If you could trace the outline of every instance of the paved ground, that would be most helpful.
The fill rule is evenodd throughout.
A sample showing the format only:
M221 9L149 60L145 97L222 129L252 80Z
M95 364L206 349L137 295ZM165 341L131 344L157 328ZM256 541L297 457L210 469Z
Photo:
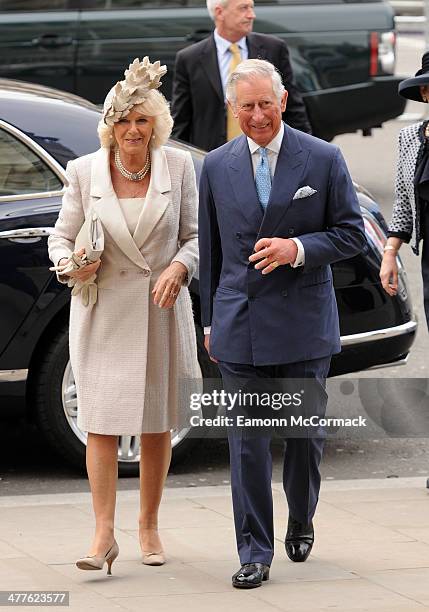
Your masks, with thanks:
M0 590L70 590L70 610L136 610L175 611L235 612L242 609L252 611L325 612L340 611L415 612L429 610L429 529L428 495L421 477L395 480L367 480L324 483L316 521L316 543L312 555L305 564L294 564L286 558L282 542L287 518L286 506L280 485L275 486L276 553L269 582L252 591L236 591L230 585L230 576L237 568L229 488L223 486L166 490L161 513L161 535L168 558L167 564L157 568L144 566L140 564L136 526L138 499L136 491L121 491L118 498L116 535L121 554L113 565L113 576L108 578L104 572L83 572L74 567L74 560L85 553L92 534L93 520L89 494L76 494L6 497L0 498Z

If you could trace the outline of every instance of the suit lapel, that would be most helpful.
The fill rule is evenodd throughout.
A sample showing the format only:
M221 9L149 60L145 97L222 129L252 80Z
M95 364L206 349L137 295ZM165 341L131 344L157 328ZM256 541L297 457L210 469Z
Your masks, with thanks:
M96 200L93 205L99 216L103 225L117 245L128 258L139 267L147 268L147 264L136 245L129 231L118 200L112 185L109 165L110 153L109 149L101 148L96 153L91 166L91 180L90 195Z
M139 218L133 237L134 241L139 249L141 249L154 228L161 218L165 211L169 203L169 197L163 194L171 191L171 180L166 156L162 148L152 149L151 158L152 162L151 171L151 178L144 206Z
M294 195L298 187L305 169L310 150L303 150L294 131L285 124L284 136L278 158L272 185L269 202L260 228L258 238L265 237L272 237L278 225L290 206Z
M205 47L200 57L200 61L208 79L223 104L224 102L224 97L221 79L218 62L216 46L213 34L212 33L208 39L207 39Z
M227 167L235 198L244 216L251 225L259 227L263 217L262 209L257 195L253 171L251 156L246 137L242 136L235 140L230 155L230 159Z
M252 34L247 35L248 57L250 59L266 59L266 50L263 45L256 42Z

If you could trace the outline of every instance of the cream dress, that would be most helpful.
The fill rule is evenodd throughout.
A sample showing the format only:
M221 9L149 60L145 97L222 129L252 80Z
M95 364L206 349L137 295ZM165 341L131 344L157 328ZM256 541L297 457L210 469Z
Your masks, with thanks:
M197 194L194 170L190 154L165 146L152 150L152 172L146 199L124 199L120 203L112 187L109 166L109 151L104 149L70 162L67 169L68 186L64 195L62 208L54 230L48 241L50 257L55 264L72 253L76 236L90 210L96 210L102 222L105 238L105 245L97 275L98 301L93 307L84 305L79 295L71 297L70 328L70 359L76 382L78 406L78 426L85 431L102 434L119 435L162 432L189 425L189 390L187 381L199 381L201 376L197 358L196 341L191 299L187 286L183 285L172 309L163 309L154 304L152 291L160 275L173 261L179 261L188 269L188 283L196 273L198 258L197 231Z
M177 409L177 398L182 403L184 399L181 393L174 392L173 397L169 397L169 391L172 381L168 384L168 368L164 370L156 359L151 358L151 354L164 354L166 358L169 352L170 360L174 352L172 345L173 338L166 336L172 332L167 322L170 312L160 309L158 313L151 311L149 315L149 330L147 351L148 355L146 370L146 385L142 429L142 433L149 432L161 432L175 427L180 429L183 423L178 422L176 413ZM136 226L145 224L145 216L149 215L145 204L146 198L118 198L119 203L130 234L135 239ZM183 406L178 410L179 413L183 413ZM159 406L165 406L164 410L160 410ZM186 384L184 380L182 384Z

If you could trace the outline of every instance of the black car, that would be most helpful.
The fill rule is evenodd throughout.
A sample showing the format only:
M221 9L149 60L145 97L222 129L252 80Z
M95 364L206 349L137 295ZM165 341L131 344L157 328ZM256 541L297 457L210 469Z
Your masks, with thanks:
M214 28L203 0L0 0L0 78L11 78L46 85L68 91L98 103L103 102L105 94L123 73L124 68L136 57L147 55L167 65L168 72L163 81L162 91L170 100L175 57L179 50L209 35ZM396 95L399 79L395 74L396 39L393 10L386 0L259 0L256 4L255 32L278 36L287 42L297 85L303 96L314 134L329 141L339 134L361 130L365 133L404 112L406 100Z
M73 95L40 86L0 79L0 416L24 416L37 424L47 439L65 458L80 466L84 465L86 435L76 427L77 403L73 374L69 363L68 342L69 290L57 282L55 275L48 270L47 238L57 218L65 182L65 168L67 161L95 150L99 147L96 129L101 113L93 104ZM382 289L378 275L385 238L386 225L377 205L365 190L356 186L366 227L367 247L360 255L333 265L334 283L340 316L342 352L333 358L330 375L344 374L380 365L397 364L406 359L415 336L416 330L404 269L400 267L398 296L390 299ZM193 279L191 286L200 363L205 378L218 376L216 369L203 348L203 334L199 321L198 279ZM138 437L120 438L119 458L121 473L135 473L139 456ZM173 432L172 437L176 461L196 441L189 438L189 430ZM202 151L171 141L171 146L186 147L192 154L198 176L204 156Z

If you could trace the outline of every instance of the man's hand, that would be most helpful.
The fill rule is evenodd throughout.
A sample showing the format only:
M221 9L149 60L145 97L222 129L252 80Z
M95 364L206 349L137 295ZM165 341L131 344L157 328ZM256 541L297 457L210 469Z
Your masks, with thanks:
M210 355L210 334L205 334L204 341L204 345L207 352L209 356L211 361L215 362L213 363L218 363L218 360L217 360Z
M249 257L249 262L257 262L254 269L262 270L263 275L271 272L279 265L293 264L297 258L298 248L294 240L274 237L275 238L261 238L254 246L255 253Z

